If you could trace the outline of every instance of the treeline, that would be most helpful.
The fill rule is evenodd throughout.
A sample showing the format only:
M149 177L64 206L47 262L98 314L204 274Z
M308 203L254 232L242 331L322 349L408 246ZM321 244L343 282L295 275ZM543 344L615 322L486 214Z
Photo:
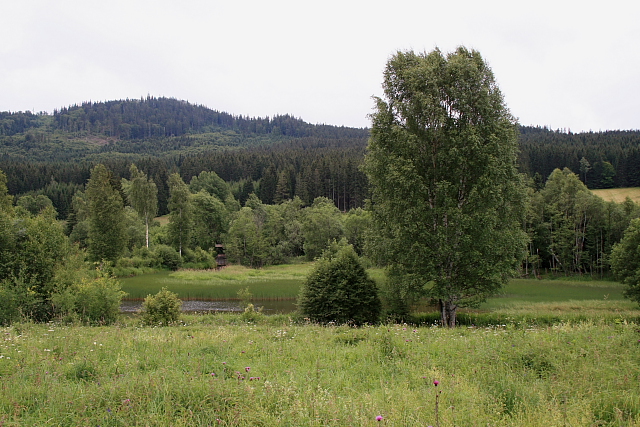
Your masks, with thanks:
M168 190L169 223L164 227L152 219L158 214L159 187L142 169L131 163L127 179L119 177L101 163L91 169L87 185L74 191L67 222L57 221L52 201L43 194L14 197L8 194L6 176L0 171L0 316L0 324L27 317L37 320L47 320L59 315L70 315L91 323L108 323L116 310L122 293L110 273L134 274L159 268L214 268L220 242L225 247L229 261L253 267L283 263L297 257L316 259L333 242L350 243L358 255L370 256L374 262L384 265L385 260L374 259L371 214L358 206L342 212L331 198L317 197L309 204L294 195L266 204L252 191L242 204L234 195L232 187L214 172L203 171L186 181L176 172L170 173L163 184ZM596 196L568 169L555 169L541 190L529 187L527 214L523 227L529 237L527 252L523 256L521 275L537 277L551 273L565 275L582 274L605 276L609 274L611 254L634 218L640 217L640 207L629 199L623 204L607 202ZM109 261L115 270L91 272L87 262ZM104 298L114 302L107 311L91 308L102 307Z
M569 275L584 274L604 276L609 272L611 250L620 240L633 219L640 217L640 207L629 199L622 203L608 202L593 194L580 180L578 175L566 168L554 170L540 190L530 189L528 208L524 228L529 236L528 250L522 269L523 275L537 276L548 273Z
M134 162L157 184L160 215L168 212L168 176L175 171L187 182L202 171L213 171L230 184L234 195L242 204L253 191L266 205L297 196L308 205L317 197L327 197L342 211L363 206L368 194L367 179L360 170L367 144L368 130L322 125L312 125L288 115L266 118L251 118L229 114L175 99L146 97L142 99L84 103L55 111L52 115L28 112L0 113L0 167L8 176L9 193L16 196L27 194L44 195L52 200L60 218L67 218L73 193L87 183L91 169L98 164L104 164L119 178L128 178L129 166ZM520 127L520 169L534 179L534 188L541 189L554 169L570 168L590 188L640 186L640 131L622 131L575 133L538 127Z
M308 205L317 197L328 197L341 211L364 206L368 188L365 174L359 169L365 150L365 144L353 145L351 140L331 140L335 144L327 146L324 139L310 137L254 149L209 151L201 154L177 155L162 157L144 157L134 161L158 186L159 214L166 214L169 193L167 183L170 173L176 172L187 182L203 171L213 171L230 184L235 196L242 204L251 193L256 193L264 203L270 204L298 196ZM74 190L87 184L91 169L98 163L93 161L67 162L27 162L0 159L0 167L9 177L8 188L11 195L42 194L50 198L62 219L67 218ZM113 156L105 158L102 162L119 178L129 178L129 167L133 162L132 158Z
M555 131L539 127L520 127L520 169L535 179L540 187L554 169L566 167L578 174L581 180L591 189L640 186L640 130L621 131L571 133L570 131Z

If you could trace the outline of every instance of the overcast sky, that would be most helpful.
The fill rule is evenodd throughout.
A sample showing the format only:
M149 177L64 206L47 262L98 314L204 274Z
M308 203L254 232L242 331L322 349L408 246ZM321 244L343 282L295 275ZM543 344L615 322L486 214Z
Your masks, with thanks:
M311 123L367 127L374 103L371 97L381 95L382 72L389 57L399 50L430 51L437 47L448 53L460 45L479 50L491 67L512 113L524 125L537 125L576 132L640 128L640 2L616 0L605 2L564 1L400 0L325 0L321 2L298 0L100 0L3 0L0 12L0 111L48 111L77 103L152 96L174 97L237 115L254 116L292 115Z

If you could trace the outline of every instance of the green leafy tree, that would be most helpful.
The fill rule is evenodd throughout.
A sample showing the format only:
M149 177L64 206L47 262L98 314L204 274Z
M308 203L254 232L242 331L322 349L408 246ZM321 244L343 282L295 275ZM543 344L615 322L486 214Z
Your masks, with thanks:
M263 234L263 228L266 217L261 208L257 207L253 209L248 206L244 206L240 211L236 213L231 223L227 237L227 254L232 262L238 262L244 265L252 267L261 267L267 263L269 252L269 245Z
M169 181L169 188L170 194L168 206L170 211L168 229L170 239L174 247L177 249L181 257L184 250L188 245L191 234L192 217L191 214L192 210L190 200L191 194L188 187L178 173L170 174Z
M107 260L115 262L122 254L126 246L126 241L124 205L119 189L114 187L112 175L104 165L98 164L92 169L85 193L87 202L89 226L88 231L88 246L89 252L95 261Z
M302 220L302 232L304 236L304 242L303 246L305 254L308 260L312 260L321 255L331 241L336 240L340 240L343 236L344 232L341 213L332 201L325 197L317 197L311 206L304 209Z
M49 207L53 208L53 204L51 200L46 196L41 194L39 195L32 195L28 194L20 197L17 201L17 206L21 207L33 215L36 215L46 208Z
M130 250L139 247L146 246L146 240L145 225L142 218L138 214L131 206L126 206L124 210L124 224L126 240L126 248Z
M592 169L590 164L588 160L584 157L582 157L579 163L580 165L580 172L582 175L584 184L587 185L587 176L588 172Z
M86 248L88 244L89 214L88 209L88 205L85 192L81 191L77 191L73 196L71 206L71 212L68 219L66 232L69 236L71 242L79 244L81 248Z
M222 234L227 232L229 225L229 216L225 204L218 198L201 189L199 192L191 196L191 201L193 221L192 236L193 243L203 249L208 250L213 249L216 243L220 243Z
M65 318L79 320L84 323L95 325L109 325L116 322L120 314L120 307L122 299L127 294L121 290L120 282L104 270L98 270L95 278L85 278L67 288L64 292L54 295L52 299L58 310Z
M343 221L345 236L348 242L353 245L354 249L359 256L363 255L367 233L371 226L371 213L361 208L356 208L350 210L345 216Z
M344 244L335 254L329 250L325 252L303 284L298 300L298 306L302 315L316 322L325 323L334 322L339 324L352 323L357 325L377 322L380 315L381 305L376 284L367 274L352 246Z
M516 271L524 252L526 236L521 229L525 207L525 194L522 177L517 172L517 131L515 120L506 107L491 70L477 51L461 47L445 56L437 49L429 53L399 52L390 59L384 72L384 99L377 98L365 167L372 186L373 217L377 232L374 245L381 260L389 264L392 274L403 279L393 282L408 289L398 289L397 294L424 295L439 301L442 324L451 327L456 323L456 310L460 307L476 305L497 292Z
M604 203L602 199L591 193L577 175L566 168L562 170L556 169L549 177L544 187L540 192L543 204L543 226L547 228L548 242L548 250L551 256L552 269L566 273L582 273L586 267L585 251L590 224L599 216Z
M7 212L11 210L13 205L13 196L8 194L7 179L6 174L0 169L0 211Z
M615 184L615 179L616 171L614 167L611 163L607 161L603 161L602 164L601 177L600 184L600 188L613 188Z
M281 213L282 239L277 242L279 252L285 257L297 257L305 254L303 249L304 241L303 224L302 226L304 208L302 200L297 196L292 199L285 201L277 207Z
M624 294L627 298L640 303L640 219L633 219L620 242L614 246L611 252L610 260L612 271L616 279L623 283L626 287Z
M218 198L219 200L224 201L231 193L228 184L213 171L202 171L199 175L192 178L189 184L190 191L193 193L197 193L202 190L206 191L209 194Z
M131 180L126 191L127 197L131 206L144 221L146 230L145 237L146 247L149 248L149 233L150 223L156 215L158 210L158 197L157 199L158 190L155 182L147 177L144 173L140 172L133 163L130 168Z
M70 254L71 250L68 240L64 234L61 226L55 218L55 210L50 206L35 217L24 211L25 216L14 216L0 210L0 306L5 307L0 314L0 323L9 323L22 317L38 321L49 320L53 314L51 295L58 291L57 275L66 267L66 260Z

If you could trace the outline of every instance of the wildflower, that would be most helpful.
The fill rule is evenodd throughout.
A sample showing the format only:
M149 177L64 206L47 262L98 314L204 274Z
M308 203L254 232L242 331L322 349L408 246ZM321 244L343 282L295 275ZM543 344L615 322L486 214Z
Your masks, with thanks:
M379 415L377 416L376 417L376 421L378 421L379 422L383 420L383 416Z
M434 386L438 387L437 386L439 385L439 381L438 380L434 380L433 382Z
M245 367L245 371L248 372L250 371L250 367Z

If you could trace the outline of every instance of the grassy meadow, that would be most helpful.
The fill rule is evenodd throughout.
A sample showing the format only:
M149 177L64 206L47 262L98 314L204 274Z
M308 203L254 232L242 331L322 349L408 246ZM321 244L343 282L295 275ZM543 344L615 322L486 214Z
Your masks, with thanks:
M183 314L179 323L168 327L143 326L138 316L122 316L118 324L108 327L88 327L79 325L22 323L0 329L0 426L383 426L387 427L438 426L640 426L640 307L622 298L622 286L613 282L589 280L517 280L513 280L501 295L488 301L479 309L460 312L461 327L446 330L433 325L438 313L418 313L418 324L385 324L357 328L308 324L294 314L265 315L258 313ZM125 290L154 293L163 286L188 293L236 297L237 290L248 286L254 295L294 295L312 264L299 264L254 270L232 267L217 272L183 271L123 279ZM377 281L383 280L382 270L370 270Z
M136 318L125 318L119 326L103 327L21 324L1 329L3 340L0 347L0 424L4 426L401 426L640 426L640 332L638 324L625 322L609 323L598 320L541 327L513 323L483 327L460 327L452 330L396 324L355 329L343 326L321 326L296 323L286 316L258 316L247 322L240 314L184 315L181 324L169 327L142 327Z

